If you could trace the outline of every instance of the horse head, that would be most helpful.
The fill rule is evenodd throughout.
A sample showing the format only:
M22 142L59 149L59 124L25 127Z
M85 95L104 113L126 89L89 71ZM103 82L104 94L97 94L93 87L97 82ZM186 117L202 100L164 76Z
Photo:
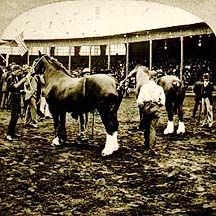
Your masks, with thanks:
M156 72L151 70L147 67L140 64L136 65L134 69L130 72L128 76L130 77L134 75L135 74L136 74L136 78L138 79L142 78L143 79L148 80L152 78L157 74Z
M129 73L128 77L132 77L135 73L136 75L136 95L140 94L139 93L139 91L142 85L148 82L149 82L149 80L154 78L157 73L156 72L149 69L148 67L138 64L139 65L136 65L134 69Z
M34 73L37 74L43 74L45 70L45 65L44 67L43 60L44 58L48 58L48 56L46 55L42 55L40 51L39 52L38 58L37 58L34 60L32 65Z

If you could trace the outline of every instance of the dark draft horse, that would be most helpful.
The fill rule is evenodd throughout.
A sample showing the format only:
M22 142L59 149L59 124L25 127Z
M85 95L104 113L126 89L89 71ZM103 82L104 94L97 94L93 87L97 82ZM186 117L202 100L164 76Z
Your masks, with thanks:
M183 104L185 96L185 88L183 82L176 76L163 75L163 76L157 79L157 83L163 87L166 96L166 100L165 105L168 117L168 121L166 129L164 130L164 134L169 134L174 133L174 125L173 118L174 114L178 113L179 122L177 131L175 132L178 134L183 134L185 131L185 126L183 120ZM139 93L141 86L149 81L149 79L156 79L157 77L157 73L158 72L149 70L148 68L142 65L139 64L135 66L135 68L129 73L128 77L130 77L136 74L136 91L135 89L136 98L139 94ZM140 122L142 118L142 112L143 111L139 110L140 118Z
M184 134L185 132L185 126L183 120L183 104L185 97L185 88L182 80L180 80L177 76L173 75L165 75L158 79L158 84L162 86L164 90L166 96L166 100L165 105L168 117L168 120L166 129L164 130L164 134L170 134L174 133L174 123L173 118L175 114L178 114L178 118L179 122L178 123L178 127L176 133L179 134Z
M66 121L66 112L71 113L73 117L77 118L82 115L96 109L99 113L106 130L106 141L104 149L102 151L103 156L109 155L118 150L119 146L117 139L117 133L119 122L118 124L117 114L121 101L122 97L117 88L117 82L110 76L103 74L97 74L79 78L73 78L62 64L46 55L42 55L39 51L39 57L34 66L35 73L43 74L45 83L45 96L51 113L53 117L55 130L55 137L52 142L53 145L57 145L65 143L67 138L65 125Z

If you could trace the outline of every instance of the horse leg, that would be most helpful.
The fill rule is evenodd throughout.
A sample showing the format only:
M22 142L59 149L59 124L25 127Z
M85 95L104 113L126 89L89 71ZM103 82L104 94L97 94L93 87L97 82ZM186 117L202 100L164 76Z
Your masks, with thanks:
M183 120L183 104L182 104L178 106L178 117L179 119L178 128L176 132L178 134L184 134L185 132L185 126Z
M59 137L58 136L59 120L59 116L58 112L51 108L50 107L50 111L52 115L54 123L54 127L55 133L54 132L55 137L52 141L52 145L54 146L56 145L60 145Z
M88 113L84 113L84 114L79 115L80 123L80 130L79 134L80 132L79 137L82 139L80 140L85 140L86 138L86 128L88 120Z
M166 106L166 110L168 115L168 120L166 129L164 131L164 135L168 134L172 134L174 132L174 128L173 115L174 110L173 112L173 106L172 102L169 102L169 100L167 100L165 106Z
M58 135L60 143L66 144L65 143L67 138L66 131L66 126L65 128L66 120L66 111L65 113L64 111L60 113L60 121L58 129Z
M178 116L179 120L177 132L175 133L180 134L184 134L185 132L185 126L183 120L183 104L185 96L185 91L186 90L182 89L181 90L179 93L178 102L177 100Z
M113 152L118 150L119 149L119 145L117 139L117 133L119 122L118 124L117 115L117 110L111 110L113 111L106 110L106 112L103 111L105 110L98 109L99 112L101 116L101 118L106 130L106 141L104 149L102 151L102 156L107 156L112 154Z

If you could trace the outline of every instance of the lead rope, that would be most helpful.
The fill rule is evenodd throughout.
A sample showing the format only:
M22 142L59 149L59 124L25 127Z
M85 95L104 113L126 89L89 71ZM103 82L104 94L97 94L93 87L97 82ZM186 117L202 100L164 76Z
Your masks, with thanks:
M123 88L123 84L128 80L128 75L126 78L121 81L120 82L117 88L117 91L121 89L119 88Z

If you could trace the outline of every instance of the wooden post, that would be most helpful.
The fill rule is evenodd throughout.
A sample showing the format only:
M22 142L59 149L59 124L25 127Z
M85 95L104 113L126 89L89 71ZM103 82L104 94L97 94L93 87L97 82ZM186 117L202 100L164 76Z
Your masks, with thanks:
M69 73L71 73L71 48L72 50L71 45L69 45L69 53L68 66Z
M152 67L152 39L150 39L149 42L149 68L151 71Z
M183 65L184 55L183 51L184 53L183 40L183 36L180 37L181 46L181 50L180 57L181 55L180 60L180 78L182 81L183 77Z
M9 64L9 55L10 55L7 51L6 58L6 66L10 65Z
M89 49L90 47L89 52L89 69L91 73L91 68L92 70L91 66L92 68L91 61L91 50L92 46L90 44Z
M129 43L127 40L126 45L126 77L128 75L129 69Z
M110 53L111 49L111 44L109 44L108 47L108 71L110 69L111 63L111 57Z
M30 63L30 55L31 47L29 47L27 53L27 64L29 67Z

